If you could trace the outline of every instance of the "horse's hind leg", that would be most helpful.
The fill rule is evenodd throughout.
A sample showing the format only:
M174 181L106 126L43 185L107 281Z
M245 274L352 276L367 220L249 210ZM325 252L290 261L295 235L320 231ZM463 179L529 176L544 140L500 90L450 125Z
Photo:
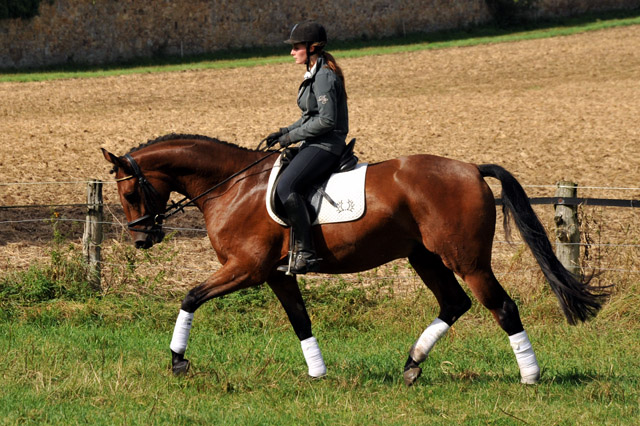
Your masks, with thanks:
M313 336L311 322L306 309L304 301L295 278L284 274L277 273L269 277L267 282L278 298L282 305L293 327L295 332L301 343L302 350L308 367L308 375L315 378L326 375L326 367L319 347L316 338Z
M427 327L411 348L403 373L405 384L410 387L418 378L422 371L418 364L424 361L435 344L444 335L457 319L467 311L471 305L470 300L457 281L452 271L445 266L440 258L421 246L415 250L409 257L409 261L423 281L436 297L440 307L440 311L437 318Z
M465 276L464 279L480 302L491 312L498 323L508 336L520 370L522 384L535 384L539 380L540 370L531 344L526 332L523 327L517 306L498 282L490 268L479 269L472 273Z

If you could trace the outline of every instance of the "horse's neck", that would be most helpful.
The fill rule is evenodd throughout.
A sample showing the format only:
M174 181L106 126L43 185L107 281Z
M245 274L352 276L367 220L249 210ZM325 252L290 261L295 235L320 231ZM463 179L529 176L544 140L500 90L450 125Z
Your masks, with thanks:
M176 144L167 148L164 152L158 152L158 156L163 156L163 161L158 160L157 164L164 164L164 172L171 177L179 186L173 189L191 198L198 196L198 195L237 173L265 154L263 153L245 150L231 145L197 141L196 143Z

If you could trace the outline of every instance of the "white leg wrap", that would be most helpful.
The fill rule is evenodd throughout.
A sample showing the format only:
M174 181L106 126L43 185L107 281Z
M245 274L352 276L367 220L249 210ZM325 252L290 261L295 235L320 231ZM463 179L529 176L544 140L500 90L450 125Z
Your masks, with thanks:
M521 383L526 384L535 384L538 382L540 375L540 369L529 339L526 331L522 331L522 332L509 336L510 343L515 355L521 374Z
M423 362L427 357L430 351L438 340L447 332L450 327L448 324L438 318L436 318L424 331L411 348L410 353L411 358L418 363Z
M170 349L175 352L180 354L184 354L186 350L191 327L194 314L181 310L180 311L176 321L172 339L170 345Z
M312 336L312 337L301 341L302 350L308 367L308 374L312 377L323 377L326 373L326 367L319 347L316 338Z

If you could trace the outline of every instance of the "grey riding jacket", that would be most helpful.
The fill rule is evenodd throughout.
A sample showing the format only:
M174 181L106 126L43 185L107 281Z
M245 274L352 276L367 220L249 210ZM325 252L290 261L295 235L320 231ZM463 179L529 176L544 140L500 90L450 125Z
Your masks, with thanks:
M346 96L342 81L327 65L324 57L320 55L315 65L300 86L297 101L302 113L301 118L283 130L289 134L291 142L305 141L305 146L316 146L340 156L345 148L345 142L348 131L348 112Z

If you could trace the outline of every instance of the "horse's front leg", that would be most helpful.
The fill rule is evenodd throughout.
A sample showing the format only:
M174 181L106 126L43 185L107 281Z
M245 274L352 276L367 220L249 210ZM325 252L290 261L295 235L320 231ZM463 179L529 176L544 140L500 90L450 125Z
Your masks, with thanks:
M172 370L175 375L185 374L190 366L189 361L184 358L192 325L194 313L200 306L210 299L224 295L240 289L252 286L262 282L261 278L247 272L247 267L243 268L232 263L227 263L222 268L203 283L191 289L184 298L176 322L170 346L172 357Z
M296 334L300 341L304 357L308 367L308 372L309 376L316 378L326 375L326 367L319 347L316 338L313 336L311 322L296 280L294 277L285 275L280 273L276 273L268 278L267 282L278 298L282 305L291 323Z

